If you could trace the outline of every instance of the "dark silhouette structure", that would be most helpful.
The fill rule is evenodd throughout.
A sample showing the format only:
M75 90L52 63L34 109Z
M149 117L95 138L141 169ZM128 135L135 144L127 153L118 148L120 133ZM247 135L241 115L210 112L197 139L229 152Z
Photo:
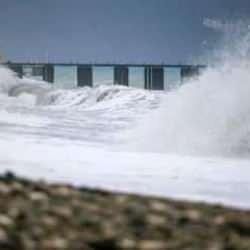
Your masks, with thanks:
M71 87L95 86L99 84L94 82L96 72L94 70L100 68L105 69L105 67L113 69L113 75L111 80L113 84L128 86L136 86L136 82L132 84L132 79L137 77L130 74L130 69L133 68L135 69L142 68L144 73L142 77L144 81L142 85L145 89L156 90L160 90L169 89L168 85L174 86L182 83L191 78L199 76L205 65L176 65L154 64L84 64L62 63L21 63L7 62L6 65L11 69L16 72L19 77L35 77L53 84L59 81L74 82L73 77L70 77L62 72L71 70L76 82ZM58 74L58 68L60 71Z

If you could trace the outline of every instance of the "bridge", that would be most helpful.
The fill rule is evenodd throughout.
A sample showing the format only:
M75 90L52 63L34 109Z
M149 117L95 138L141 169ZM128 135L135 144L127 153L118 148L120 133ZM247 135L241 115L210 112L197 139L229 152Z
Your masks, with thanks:
M191 78L199 76L202 71L205 67L204 65L185 65L151 64L113 64L109 63L105 64L87 63L89 64L75 63L44 63L10 62L5 63L5 65L17 73L20 78L24 77L33 78L39 80L43 80L62 88L68 88L90 86L97 86L101 84L114 84L134 87L155 90L168 90L182 84Z

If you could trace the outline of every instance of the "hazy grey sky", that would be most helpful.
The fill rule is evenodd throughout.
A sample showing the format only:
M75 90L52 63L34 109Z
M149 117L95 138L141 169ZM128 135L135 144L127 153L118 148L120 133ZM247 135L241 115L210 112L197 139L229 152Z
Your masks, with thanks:
M190 62L207 50L212 48L221 35L207 28L202 24L205 18L229 21L250 17L250 0L0 0L0 49L7 59L20 61L31 60L44 61L48 58L53 61L68 62L72 61L85 62L136 62L141 63L145 62L166 63Z

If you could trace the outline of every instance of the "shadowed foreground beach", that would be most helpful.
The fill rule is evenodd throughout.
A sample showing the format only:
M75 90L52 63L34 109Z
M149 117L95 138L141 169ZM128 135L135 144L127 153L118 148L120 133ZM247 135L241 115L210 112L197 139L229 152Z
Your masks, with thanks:
M75 188L71 186L60 184L52 185L41 181L35 182L19 178L11 173L7 173L0 178L0 249L18 250L27 249L79 249L88 250L139 249L143 250L184 249L217 250L250 249L250 211L245 211L217 206L196 203L175 201L150 197L145 197L134 195L113 193L100 190L93 190L86 188Z

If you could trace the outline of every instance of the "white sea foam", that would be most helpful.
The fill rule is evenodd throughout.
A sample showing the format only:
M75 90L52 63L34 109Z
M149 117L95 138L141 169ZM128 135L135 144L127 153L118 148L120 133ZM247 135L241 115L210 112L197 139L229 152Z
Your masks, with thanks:
M248 25L243 30L243 22L236 35L242 34L235 40L229 40L233 38L227 34L226 38L227 44L220 50L220 59L216 65L209 66L198 79L193 80L167 95L161 106L155 113L151 114L134 130L128 136L128 148L144 151L164 152L166 153L173 152L183 154L216 155L231 156L250 156L250 100L249 96L250 90L250 34ZM237 26L230 25L225 25L227 28L225 32L231 27L230 31ZM129 138L134 137L133 141Z
M31 82L27 79L19 80L7 69L2 69L1 85L3 92L8 92L10 96L18 97L18 103L23 102L29 105L39 104L49 109L80 111L95 110L102 110L102 116L125 119L129 119L142 111L150 114L144 119L137 118L136 122L139 126L126 133L126 150L181 153L189 154L235 156L250 156L250 101L249 97L250 89L250 65L246 57L238 61L228 61L222 65L208 68L199 79L194 80L167 94L153 93L148 91L118 86L101 86L93 88L88 87L71 90L52 89L44 83ZM162 103L156 111L148 111L158 105L161 99Z
M111 86L100 85L100 86L92 88L86 87L76 89L68 90L64 90L60 89L51 91L44 97L40 103L40 105L45 105L51 108L70 108L76 110L90 110L99 109L103 110L107 112L113 109L113 111L122 109L126 112L138 108L150 108L155 106L159 103L160 97L163 94L158 93L156 99L156 94L146 90L141 89L127 88L129 87L115 85Z
M183 86L179 89L168 94L165 99L159 110L149 116L143 124L132 133L136 139L136 148L147 151L189 153L204 154L229 155L250 155L250 101L249 97L250 89L250 65L245 64L243 65L238 65L229 69L220 70L210 69L205 72L198 81L191 82Z
M18 84L18 78L17 78L15 73L9 69L5 67L1 66L0 69L0 93L5 93L7 94L10 89Z
M101 86L93 88L82 88L70 90L56 89L45 83L24 79L20 80L8 70L0 68L0 172L10 170L23 176L35 179L43 178L49 181L61 181L79 185L85 185L123 191L172 197L210 201L239 206L250 207L249 197L250 187L250 158L241 159L242 155L249 156L250 111L249 62L248 36L246 34L237 45L227 47L217 66L209 67L198 80L194 80L178 89L168 93L153 92L118 86ZM206 22L210 26L214 27L216 23ZM223 24L219 22L219 29L224 28ZM233 53L228 53L228 47L232 48ZM197 154L194 156L188 156L183 154ZM231 157L237 155L237 160Z

